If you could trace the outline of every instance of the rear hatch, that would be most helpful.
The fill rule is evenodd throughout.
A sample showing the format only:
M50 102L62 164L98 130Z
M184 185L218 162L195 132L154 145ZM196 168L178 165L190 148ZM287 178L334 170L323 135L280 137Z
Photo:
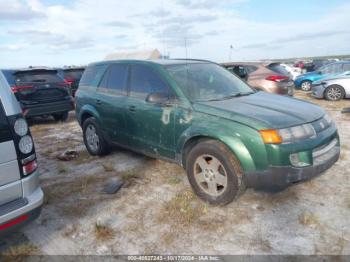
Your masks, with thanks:
M12 88L17 98L21 103L26 104L47 103L52 102L59 101L65 98L70 95L68 89L68 84L57 74L57 70L37 69L39 70L18 71L14 73L15 84Z
M281 94L285 94L292 95L294 94L294 83L292 79L292 75L282 66L278 63L272 63L266 66L270 70L275 74L271 74L273 75L267 77L266 80L275 81L273 82L278 82L280 87L281 87Z
M0 216L1 214L2 208L1 206L7 203L22 197L22 192L21 177L17 157L17 155L10 126L2 105L1 98L0 99Z

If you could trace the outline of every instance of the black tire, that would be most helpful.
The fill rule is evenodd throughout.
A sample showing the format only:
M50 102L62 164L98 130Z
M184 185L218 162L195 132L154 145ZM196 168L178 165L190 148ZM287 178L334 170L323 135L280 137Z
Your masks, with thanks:
M203 200L213 205L225 205L231 202L244 191L245 187L243 176L243 171L239 162L233 153L221 142L214 140L205 140L199 143L192 148L187 157L186 164L186 170L189 181L196 195ZM205 191L197 181L195 177L195 169L199 166L195 165L197 160L204 155L214 156L218 160L226 172L227 182L226 187L223 187L222 192L217 196L211 195ZM218 183L214 186L218 189ZM208 188L209 190L209 184L207 184Z
M64 122L67 121L67 120L69 116L69 112L67 110L66 112L58 113L53 114L53 116L55 120L56 121L60 121Z
M301 84L301 90L307 92L312 90L312 82L308 80L304 80L306 81L302 81Z
M83 135L84 143L88 151L91 155L96 156L96 155L101 156L105 155L109 153L109 146L103 135L102 131L94 117L90 117L83 122ZM98 138L98 144L96 148L95 148L88 143L88 139L86 133L88 128L92 128L92 126L95 130Z
M331 101L337 101L342 100L345 96L345 91L343 87L338 85L332 85L328 87L327 87L324 93L325 99Z

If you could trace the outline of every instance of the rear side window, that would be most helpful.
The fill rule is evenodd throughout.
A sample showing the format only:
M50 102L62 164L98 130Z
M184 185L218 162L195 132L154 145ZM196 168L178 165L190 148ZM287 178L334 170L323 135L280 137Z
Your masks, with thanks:
M15 84L15 80L14 75L13 75L15 71L11 70L2 70L3 73L7 81L10 86L14 86Z
M14 77L16 85L20 85L23 83L54 83L63 82L63 79L58 75L56 70L51 71L47 70L43 71L37 71L36 70L32 71L18 72L14 74Z
M275 72L276 73L286 76L289 76L289 72L283 67L279 64L271 64L267 66L267 68Z
M80 81L80 86L89 86L96 87L98 86L105 71L107 67L107 65L93 65L88 67L87 67L84 72Z
M7 118L3 109L2 103L0 99L0 143L5 142L11 140L11 131L10 131L8 123Z
M146 66L140 65L135 65L131 67L130 91L130 96L136 97L144 99L151 93L169 93L169 90L167 86L159 76L159 75L155 73L152 69Z
M100 87L105 88L106 88L111 91L114 91L118 93L126 93L126 89L127 77L128 66L123 64L114 64L109 67L107 72L105 74L100 84Z
M249 74L259 69L257 68L259 67L254 66L244 66L247 73Z

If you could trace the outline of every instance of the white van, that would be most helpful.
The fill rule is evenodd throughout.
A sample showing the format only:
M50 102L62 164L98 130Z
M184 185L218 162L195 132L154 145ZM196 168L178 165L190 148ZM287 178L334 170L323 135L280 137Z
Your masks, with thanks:
M39 216L43 202L43 192L39 185L39 176L34 145L27 123L22 114L21 109L15 97L7 83L1 71L0 72L0 235L14 230Z

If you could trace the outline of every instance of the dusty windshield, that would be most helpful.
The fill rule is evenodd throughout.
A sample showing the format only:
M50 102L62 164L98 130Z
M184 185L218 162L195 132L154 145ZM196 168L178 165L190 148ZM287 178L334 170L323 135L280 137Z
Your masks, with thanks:
M209 63L188 63L190 64L172 65L167 66L166 68L182 90L188 99L193 102L198 101L205 101L222 100L243 95L248 95L254 92L249 86L225 69L218 65Z

